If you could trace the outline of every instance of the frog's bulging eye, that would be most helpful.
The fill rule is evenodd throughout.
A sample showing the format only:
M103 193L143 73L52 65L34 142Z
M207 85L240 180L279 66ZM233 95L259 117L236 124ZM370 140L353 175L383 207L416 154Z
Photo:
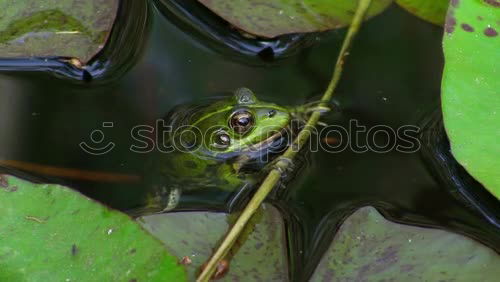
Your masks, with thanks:
M253 115L249 111L244 110L240 111L234 112L230 119L229 124L230 128L234 130L235 132L239 134L243 134L247 132L253 127L254 121Z
M224 132L219 132L221 133L217 133L215 137L215 143L214 145L219 149L223 149L227 148L230 144L231 143L231 139L229 135L228 134Z

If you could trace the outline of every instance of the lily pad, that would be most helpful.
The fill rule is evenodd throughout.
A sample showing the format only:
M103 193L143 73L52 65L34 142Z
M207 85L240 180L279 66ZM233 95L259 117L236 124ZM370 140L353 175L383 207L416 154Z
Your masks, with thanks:
M266 38L271 38L285 34L323 31L343 27L350 24L355 11L357 7L357 1L347 0L278 0L274 1L262 0L198 0L215 13L237 28L251 34ZM367 19L380 13L388 7L392 2L392 0L373 0L370 8L367 13Z
M10 176L0 176L0 261L0 281L185 281L185 271L175 258L167 253L163 245L125 215L107 208L70 189L57 185L35 184Z
M500 199L500 179L499 175L500 159L500 71L498 67L500 44L500 2L487 0L477 1L461 1L455 0L451 2L446 22L444 41L445 66L442 84L442 105L445 128L450 140L452 153L458 162L477 180L481 183L493 194Z
M249 227L230 252L229 272L220 281L288 281L287 250L285 240L284 223L278 210L270 205L264 205L252 220ZM194 280L201 266L209 257L227 231L234 217L223 213L203 212L179 212L143 217L137 220L154 235L158 237L179 260L183 260L187 265L187 269L190 280Z
M445 20L446 14L448 9L448 5L450 0L395 0L398 5L399 5L411 13L425 20L438 25L443 25Z
M119 0L89 0L85 1L73 0L25 0L21 1L0 1L0 9L2 13L0 20L0 58L39 57L67 57L78 58L81 62L86 63L103 48L111 31L118 10Z
M500 256L490 249L472 240L460 235L441 230L403 225L387 221L375 208L366 207L358 210L344 222L335 236L332 244L316 269L311 281L497 281L500 274Z

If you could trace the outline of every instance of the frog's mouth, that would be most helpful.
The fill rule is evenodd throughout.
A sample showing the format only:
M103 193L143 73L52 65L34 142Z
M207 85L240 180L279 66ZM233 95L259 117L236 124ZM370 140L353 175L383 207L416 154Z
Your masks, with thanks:
M288 126L276 132L267 138L258 143L252 145L242 151L243 153L256 152L261 152L267 150L272 150L281 149L288 146L291 140L289 140L292 135ZM285 144L278 144L283 143Z
M295 136L294 131L292 126L288 126L278 131L262 141L251 146L240 152L240 153L233 163L233 167L237 173L242 172L249 173L259 171L266 165L274 160L278 156L284 153L287 148L291 145Z

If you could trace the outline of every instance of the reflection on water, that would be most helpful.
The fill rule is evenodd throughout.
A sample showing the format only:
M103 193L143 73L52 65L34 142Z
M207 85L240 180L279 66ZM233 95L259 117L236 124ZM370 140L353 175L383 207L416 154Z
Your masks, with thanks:
M162 13L153 8L151 30L142 54L129 72L106 83L75 84L62 81L50 76L34 74L0 74L0 105L3 125L9 119L8 137L1 135L0 157L62 167L137 175L144 171L149 155L130 152L131 128L140 124L151 124L177 105L244 86L251 88L257 93L283 105L300 104L323 91L328 82L344 31L332 31L318 44L270 66L243 63L221 57L220 52L199 45L207 40L183 32ZM293 276L299 279L309 276L333 237L334 232L346 215L363 205L373 205L392 220L416 225L442 227L474 237L500 251L500 232L485 216L450 193L450 187L422 160L420 152L412 153L389 152L383 154L371 152L359 153L346 150L338 153L314 152L309 167L289 184L273 201L283 212L288 225ZM393 7L364 26L349 57L344 77L335 95L343 113L325 117L326 123L348 126L349 120L355 119L365 126L384 125L396 128L405 125L420 125L419 120L439 101L440 81L443 60L441 52L441 29L410 16L398 8ZM111 206L124 209L142 197L144 190L140 183L116 184L63 180L64 184L71 185ZM82 142L91 142L90 133L100 128L105 134L105 142L112 142L116 145L110 153L100 156L88 155L77 146ZM216 195L201 192L190 196L201 205L215 205ZM497 202L485 201L487 207L498 208ZM112 127L103 128L103 122L113 123Z
M243 61L244 63L258 65L264 63L269 64L277 60L296 55L301 51L318 41L323 37L322 33L306 34L294 34L282 36L272 39L253 38L253 36L244 34L214 14L207 8L199 2L195 0L155 0L158 9L178 27L188 33L195 39L201 41L203 45L207 45L213 48L229 59L233 60L235 59Z

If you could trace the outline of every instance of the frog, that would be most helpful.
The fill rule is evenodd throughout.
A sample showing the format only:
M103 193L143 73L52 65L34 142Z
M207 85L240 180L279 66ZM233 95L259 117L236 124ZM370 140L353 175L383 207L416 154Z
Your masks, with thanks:
M295 108L259 100L253 91L244 87L236 90L229 96L209 100L203 103L181 105L175 108L163 119L169 131L160 142L170 149L154 156L151 166L149 181L150 190L146 195L145 205L141 210L150 213L164 213L176 209L184 193L204 189L220 190L236 195L242 190L246 191L260 182L279 157L290 146L298 126L292 126L299 116Z

